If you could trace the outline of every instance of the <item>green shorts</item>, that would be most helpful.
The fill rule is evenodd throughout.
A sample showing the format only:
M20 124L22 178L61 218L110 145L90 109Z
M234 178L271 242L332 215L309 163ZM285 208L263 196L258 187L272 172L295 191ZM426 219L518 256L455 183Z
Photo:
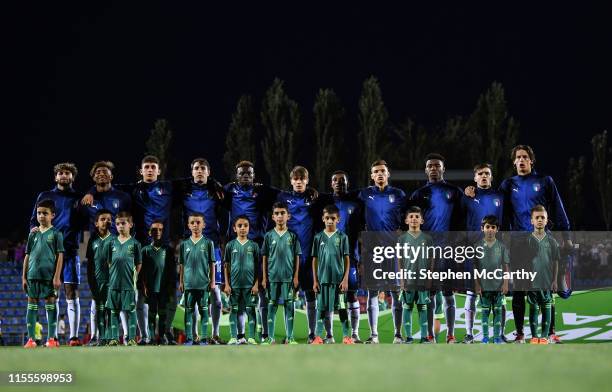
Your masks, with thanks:
M541 305L548 304L553 304L553 299L552 292L548 290L538 290L534 291L529 291L527 297L528 302L533 305L537 304Z
M230 306L233 308L237 307L238 312L245 311L247 307L256 307L258 303L258 295L251 294L251 288L232 288L230 299Z
M112 310L118 311L119 310L131 311L135 309L135 290L119 290L109 289L107 298L106 307Z
M418 291L412 290L406 291L402 290L400 293L400 298L402 302L402 306L405 308L409 308L415 303L418 305L425 305L430 302L429 295L429 291L419 290Z
M51 297L56 297L57 293L54 288L52 280L27 279L27 295L29 298L40 299L45 299Z
M498 291L483 291L480 297L480 305L482 308L501 307L503 304L504 299L504 295Z
M269 301L277 304L281 299L285 302L294 300L294 296L295 294L292 282L270 282L267 289L267 293Z
M98 304L102 304L106 303L107 300L109 287L108 286L108 282L99 282L101 283L97 283L95 287L91 287L91 291L92 297L96 302Z
M346 297L345 293L341 293L339 288L337 284L320 284L320 290L317 296L317 311L328 311L332 312L337 309L347 309Z
M208 303L209 293L207 290L199 290L197 289L193 290L185 290L185 308L194 308L198 305L203 308L208 307Z

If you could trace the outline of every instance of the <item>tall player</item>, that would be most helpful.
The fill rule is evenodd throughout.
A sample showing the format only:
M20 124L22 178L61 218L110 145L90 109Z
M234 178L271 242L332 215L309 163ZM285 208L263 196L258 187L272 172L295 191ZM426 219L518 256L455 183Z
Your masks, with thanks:
M64 238L64 249L62 278L66 295L70 334L69 346L77 346L82 345L78 337L80 318L80 305L78 287L80 280L80 260L78 254L78 250L82 228L85 223L80 212L78 203L82 195L72 187L78 171L73 163L66 162L56 164L53 169L56 185L52 190L43 192L38 195L32 214L30 222L30 231L35 233L38 229L38 225L36 213L36 205L42 200L49 199L53 201L55 206L55 214L51 225L61 232ZM58 292L56 305L59 320L59 294Z
M463 192L459 188L444 181L445 164L443 155L431 153L425 157L425 173L428 180L427 184L413 192L410 198L411 202L420 207L424 212L424 219L423 230L427 232L447 232L459 228L459 221L460 205ZM448 332L446 340L448 344L457 343L454 335L455 313L455 299L452 286L447 283L443 282L444 310ZM432 294L431 302L428 306L428 317L429 325L433 325L433 310L435 306L435 299ZM445 264L444 269L452 268L454 263L447 260L438 261ZM434 240L438 246L440 241L444 241L444 237L433 235Z
M402 190L389 185L390 172L385 160L377 160L371 164L371 178L375 185L362 189L357 196L364 203L365 225L367 231L379 231L396 232L401 226L401 214L406 202L406 195ZM379 344L377 325L379 310L378 291L368 290L368 318L371 333L365 344ZM401 335L403 309L399 296L399 291L392 291L394 331L393 344L399 344L403 343Z

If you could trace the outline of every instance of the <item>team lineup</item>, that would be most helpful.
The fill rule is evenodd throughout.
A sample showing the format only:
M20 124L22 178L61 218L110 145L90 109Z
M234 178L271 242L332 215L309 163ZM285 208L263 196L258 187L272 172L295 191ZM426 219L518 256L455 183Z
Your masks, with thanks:
M370 178L374 185L349 191L349 174L339 170L331 173L331 195L310 188L307 168L297 166L290 172L291 190L281 190L255 181L255 165L247 160L236 163L236 180L222 187L212 176L208 160L198 157L191 162L191 178L160 181L160 160L154 156L143 157L140 167L141 180L133 184L112 184L114 165L108 161L95 162L89 173L95 184L82 194L72 187L78 171L73 163L60 163L54 167L56 187L38 195L31 218L21 283L28 298L26 316L28 339L25 348L35 348L34 329L39 302L44 299L48 325L47 347L58 347L57 328L60 289L64 288L70 332L69 346L82 345L78 336L80 315L79 287L81 276L78 249L84 229L91 233L86 250L87 279L93 298L91 306L91 345L120 345L120 330L127 345L176 344L171 327L177 305L177 286L185 309L185 345L228 344L276 344L275 336L278 307L283 307L286 336L282 343L298 344L293 333L294 310L300 293L305 299L309 344L334 343L332 320L336 310L342 326L342 344L378 344L379 291L363 285L364 270L378 262L360 257L362 232L398 233L400 245L414 249L446 245L443 233L451 231L480 232L473 242L482 250L473 264L473 284L464 288L467 333L462 343L474 343L473 329L477 300L482 310L483 342L505 343L505 295L511 293L516 332L514 342L525 343L524 322L527 301L532 344L561 343L555 332L554 292L566 298L572 291L557 285L564 272L563 250L571 248L569 221L553 179L534 171L535 155L530 146L519 145L509 151L516 173L494 189L492 167L484 162L474 166L475 185L462 189L445 181L445 157L432 153L424 157L426 184L410 194L390 185L391 169L383 159L371 163ZM435 344L443 315L447 330L446 343L455 343L455 287L439 277L448 267L445 257L433 257L424 252L415 252L408 258L397 258L397 271L405 271L396 290L390 290L395 344L413 343L412 312L416 304L421 344ZM366 288L370 336L362 341L359 335L360 309L357 291ZM229 298L230 341L224 342L219 335L223 291ZM182 226L171 229L172 209L181 209ZM499 231L511 231L512 242L505 244L496 238ZM556 242L550 231L551 227L563 233L563 241ZM493 313L493 339L489 339L489 315ZM172 236L181 238L176 248L170 245ZM527 279L519 279L520 271L529 271Z

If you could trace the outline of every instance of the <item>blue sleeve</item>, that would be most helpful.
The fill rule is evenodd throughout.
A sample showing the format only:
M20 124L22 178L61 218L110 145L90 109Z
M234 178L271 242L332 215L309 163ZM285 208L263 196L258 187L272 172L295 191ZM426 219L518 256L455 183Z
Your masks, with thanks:
M570 231L570 223L566 214L563 203L557 189L556 185L554 181L551 177L546 177L547 190L549 203L550 203L549 208L553 209L549 213L554 219L555 230L562 231ZM570 238L568 237L566 238L564 234L564 239Z
M513 210L509 192L508 191L510 186L509 183L509 179L503 180L498 189L499 193L501 193L502 197L502 208L503 212L502 219L502 230L507 231L511 229L511 225L513 217L512 216L512 212Z

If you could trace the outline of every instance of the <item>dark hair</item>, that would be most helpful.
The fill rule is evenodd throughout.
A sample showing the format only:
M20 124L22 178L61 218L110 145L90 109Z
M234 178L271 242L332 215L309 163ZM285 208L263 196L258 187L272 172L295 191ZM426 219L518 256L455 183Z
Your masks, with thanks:
M187 216L188 218L193 217L201 217L205 222L205 218L203 214L199 212L194 211L190 211Z
M161 224L162 226L164 225L164 221L160 219L154 219L151 223L149 227L150 229L153 225L154 224Z
M323 210L323 214L327 213L328 214L335 214L339 216L340 214L340 212L338 208L335 204L330 204L326 206L325 206Z
M95 214L95 218L94 221L97 221L101 215L107 214L111 215L111 219L112 217L112 213L110 210L106 209L99 209L101 210L97 210Z
M488 215L484 217L481 222L481 227L484 227L486 223L492 226L495 226L499 228L499 222L498 218L494 215Z
M542 205L538 205L540 204L536 205L532 208L531 208L530 212L530 216L532 216L534 212L547 212L545 207Z
M196 158L191 162L190 167L193 170L195 164L198 163L199 163L207 167L210 172L210 166L208 161L204 158L199 157L197 158Z
M112 172L113 171L115 167L112 161L98 161L93 164L93 165L89 173L91 177L93 177L97 168L103 167L108 169Z
M371 167L372 168L376 166L380 166L383 165L387 167L388 167L388 165L386 161L382 159L379 159L372 162Z
M46 208L50 210L52 212L50 213L55 213L55 204L53 200L49 199L43 199L36 204L36 208Z
M309 176L308 170L305 167L301 166L296 166L291 170L290 174L290 178L296 178L294 177L301 178L308 178Z
M511 151L511 161L514 162L516 155L517 151L522 150L526 151L530 158L532 162L532 166L536 161L535 154L531 146L527 145L516 145Z
M280 201L276 201L272 206L272 210L277 209L285 209L288 213L288 205L284 202Z
M75 179L78 173L78 172L77 168L75 164L71 162L63 162L55 165L53 169L54 171L54 175L57 175L58 172L63 171L70 171Z
M141 165L147 163L154 163L158 165L160 165L160 161L158 157L153 155L147 155L142 159L141 164Z
M404 216L406 217L410 214L413 213L417 213L421 215L421 217L423 217L423 213L421 208L417 206L410 206L406 211Z
M480 163L476 165L475 165L473 169L474 174L475 173L480 170L488 168L488 169L492 170L492 165L488 163Z
M246 220L249 224L250 225L250 222L249 217L243 214L241 215L236 216L233 222L232 226L235 226L238 221L241 220Z
M115 220L122 218L124 218L128 219L129 222L132 223L132 214L128 211L121 211L119 212L118 212L115 218Z
M445 157L442 155L438 153L428 153L425 157L425 161L434 160L439 160L444 163L445 161Z
M254 166L253 162L247 160L243 160L239 162L238 162L235 167L236 170L242 167L253 168L254 168Z
M335 175L343 175L348 178L348 173L342 170L338 170L332 173L332 178Z

